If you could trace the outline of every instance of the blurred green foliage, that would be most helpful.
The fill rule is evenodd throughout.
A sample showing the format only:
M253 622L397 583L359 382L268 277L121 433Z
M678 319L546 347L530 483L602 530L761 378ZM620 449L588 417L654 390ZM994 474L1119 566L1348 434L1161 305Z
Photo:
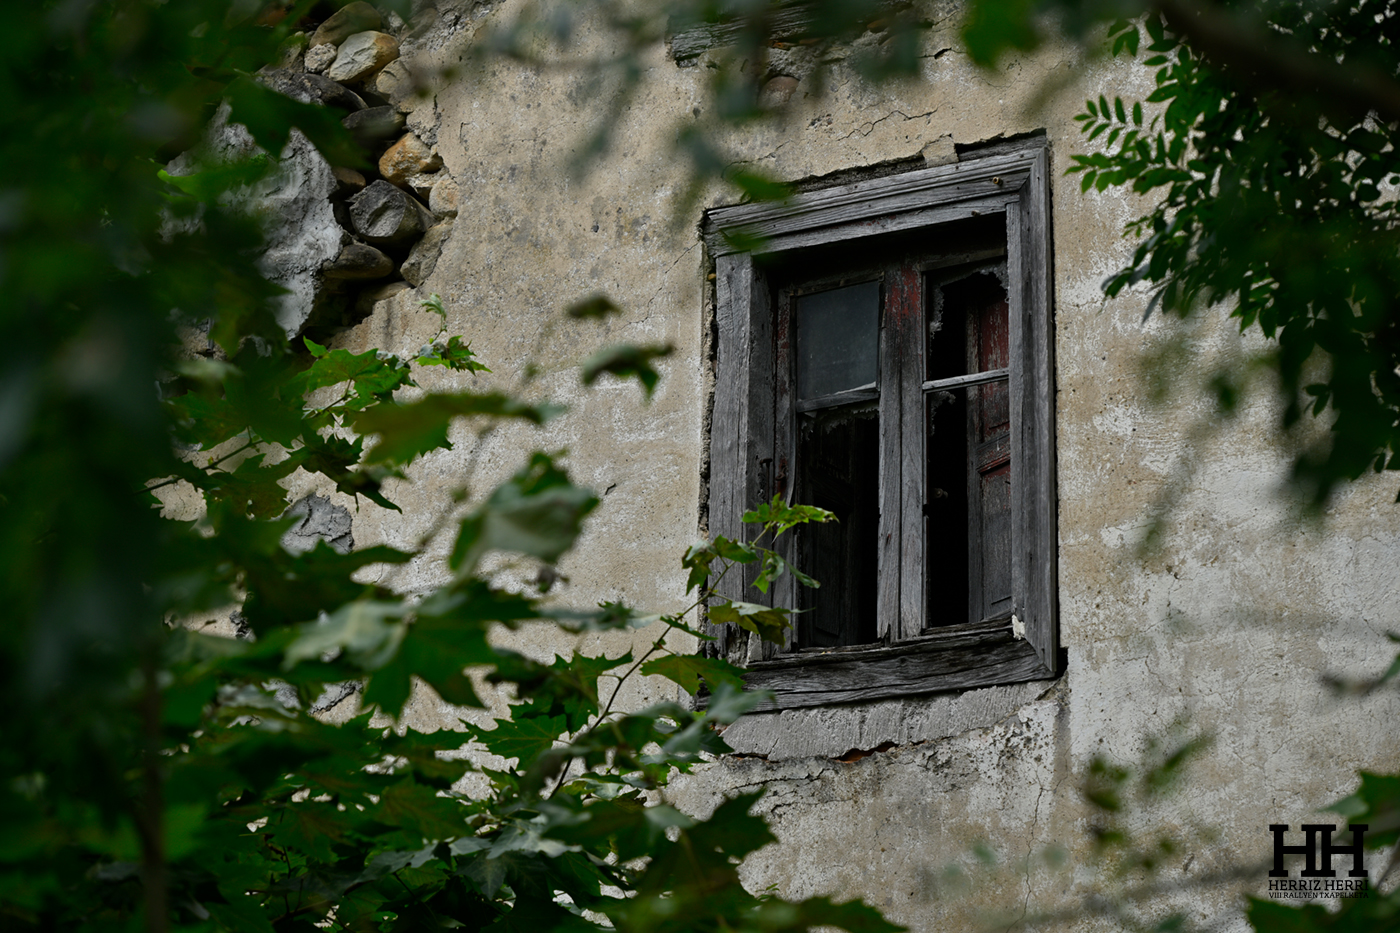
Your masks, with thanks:
M749 895L738 883L736 862L772 839L747 796L728 801L702 822L656 802L654 790L724 744L713 730L748 707L725 663L671 652L661 636L639 657L568 657L545 664L493 646L487 631L540 620L575 633L653 626L703 638L684 614L646 620L621 604L571 612L493 586L479 562L492 549L553 562L571 547L596 498L572 483L557 456L524 452L520 471L455 516L450 582L416 600L355 577L360 568L406 563L415 554L386 547L288 553L285 478L301 469L345 492L394 509L384 484L420 454L448 446L448 426L465 418L479 432L505 419L540 424L557 413L551 403L497 391L427 394L406 405L393 400L421 365L489 372L461 335L440 335L413 360L289 341L269 310L277 291L256 272L261 231L221 196L273 169L264 156L173 178L162 166L193 146L220 103L274 156L297 128L337 165L359 164L361 152L329 111L274 94L254 79L318 5L189 0L50 0L11 8L0 80L0 307L8 340L0 365L0 567L8 623L0 631L0 916L7 928L197 930L596 929L604 917L618 930L894 930L867 906ZM1331 438L1297 463L1316 500L1363 470L1400 468L1395 217L1395 4L1109 0L971 0L966 39L980 62L1044 42L1047 22L1082 40L1107 22L1113 53L1144 57L1158 84L1146 101L1089 100L1080 121L1095 149L1075 159L1086 187L1126 186L1160 198L1132 228L1143 244L1107 291L1149 284L1153 310L1185 316L1218 306L1273 339L1288 427L1306 412L1331 417ZM604 24L616 53L575 64L592 72L599 115L585 157L606 152L610 128L641 85L646 50L684 28L726 29L722 62L764 61L769 49L797 42L821 50L877 33L851 63L871 80L917 74L923 21L915 6L860 0L728 4L704 0L649 7L600 1L528 7L474 50L542 64L566 49L582 16ZM675 137L692 170L691 198L718 176L752 198L781 198L787 189L759 173L730 171L717 131L767 118L763 67L707 67L705 109ZM508 684L513 715L466 732L498 765L450 755L459 739L390 728L418 679L454 704L479 707L484 684ZM1348 903L1338 913L1255 902L1248 916L1257 929L1378 929L1396 922L1390 897ZM732 563L758 563L762 584L791 569L764 546L718 539L686 553L694 611ZM672 703L624 713L614 706L623 679L655 675L711 696L703 713ZM666 346L603 349L585 374L636 377L649 393ZM1367 775L1343 812L1384 823L1397 807L1393 777ZM711 614L777 639L789 620L765 606L720 602ZM213 638L174 623L236 606L256 639ZM364 713L337 727L307 712L344 685L363 685ZM164 521L150 496L157 486L178 486L203 503L197 520ZM1090 801L1112 815L1129 775L1106 766L1093 774ZM772 502L748 516L772 534L820 516ZM216 358L193 359L179 347L194 332L218 345ZM616 310L598 296L572 306L582 320ZM1240 387L1224 380L1218 397L1228 409ZM453 792L468 775L482 793Z
M51 0L8 9L0 135L0 307L8 340L0 365L0 566L7 614L0 641L0 923L6 930L462 930L801 931L818 924L868 932L898 930L865 904L752 896L738 883L738 862L774 838L743 795L698 820L659 803L658 788L725 746L715 730L754 704L730 665L673 651L704 637L695 620L719 579L733 561L763 563L766 582L786 570L758 540L826 514L768 503L757 542L702 542L685 554L692 603L684 613L648 618L621 604L565 612L536 592L506 592L480 571L483 555L502 551L549 565L572 548L597 497L572 482L558 455L523 450L520 470L483 496L465 500L443 533L455 536L446 582L411 598L358 572L404 564L426 547L288 550L287 478L301 470L347 494L394 510L386 482L423 454L448 447L451 423L483 433L505 420L542 425L559 407L502 390L420 393L404 404L394 399L424 365L471 375L490 371L461 335L446 335L447 311L435 296L423 306L445 322L414 359L289 340L269 310L278 290L257 274L260 228L225 195L266 175L296 129L336 165L362 164L363 154L329 110L276 95L255 79L306 23L335 9L328 3L263 4L212 0ZM530 622L574 635L654 627L638 657L573 655L544 663L494 645L489 631ZM469 708L500 687L512 705L491 726L426 735L396 723L415 688ZM268 153L174 177L163 166L193 146L221 102ZM650 393L665 346L600 350L583 375L635 377ZM654 675L709 698L700 712L675 701L623 712L616 705L624 681ZM218 615L238 623L250 638L211 637L182 623ZM314 712L358 691L361 712L337 726ZM176 492L186 520L162 519L161 501ZM616 309L597 300L575 314L602 318ZM763 618L763 633L780 638L786 617Z

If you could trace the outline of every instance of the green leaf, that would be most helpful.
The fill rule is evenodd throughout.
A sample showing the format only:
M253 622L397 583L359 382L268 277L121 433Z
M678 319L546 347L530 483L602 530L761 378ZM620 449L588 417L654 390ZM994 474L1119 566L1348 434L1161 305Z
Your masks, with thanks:
M301 661L318 658L329 652L344 651L349 660L362 670L374 670L384 665L394 656L406 632L405 626L397 621L405 613L402 604L368 601L355 601L341 607L322 620L299 626L297 638L285 649L283 667L289 671ZM384 620L397 620L391 623Z
M195 444L200 450L209 450L237 436L249 428L248 422L227 400L220 398L213 399L194 393L189 393L169 400L166 404L172 411L176 420L179 438L186 443Z
M756 577L753 584L760 592L766 593L769 586L787 572L791 572L798 582L809 588L816 588L820 587L820 583L791 565L775 551L764 551L760 572Z
M546 930L552 933L604 933L602 928L556 904L551 900L532 900L521 897L516 899L512 908L493 922L482 928L482 933L541 933Z
M497 659L496 651L488 644L485 625L464 624L453 618L419 616L402 635L401 644L394 658L376 670L365 690L364 702L377 705L391 716L398 717L410 696L412 677L416 676L425 682L446 702L459 706L480 708L484 706L465 671L468 667L489 665Z
M463 520L451 559L453 568L473 568L487 552L497 550L525 554L552 563L571 547L581 530L584 518L600 501L588 490L573 485L565 472L557 467L549 455L536 451L526 467L495 489L485 503Z
M410 837L425 840L447 840L470 834L465 820L466 812L460 801L454 797L440 796L436 789L419 785L411 779L406 779L384 789L378 804L368 811L372 817L382 823L407 830Z
M418 849L382 851L371 858L359 876L355 878L354 884L362 884L372 882L408 867L419 867L438 857L441 846L432 844Z
M447 313L440 295L436 293L432 293L428 298L420 302L420 306L426 311L437 314L441 317L445 325L447 318Z
M728 180L740 189L746 199L753 202L782 202L790 198L795 191L790 184L776 180L762 173L749 170L739 170L728 174Z
M495 729L489 730L471 728L470 733L492 753L506 759L518 759L518 767L523 770L543 753L551 748L564 732L567 724L564 716L549 717L533 717L516 720L497 720Z
M714 689L705 709L705 719L710 723L729 724L772 697L769 691L757 690L751 691L742 689L730 683L721 681Z
M394 358L372 350L357 355L341 348L329 351L320 347L321 353L315 353L315 362L305 371L288 382L288 392L300 398L318 389L346 382L352 383L351 387L356 394L365 398L380 397L387 399L388 394L403 386L412 384L408 370ZM314 345L308 340L308 348Z
M712 624L736 624L745 629L759 635L762 641L781 644L784 640L785 630L790 627L789 610L778 607L768 607L757 604L727 601L709 608L709 616Z
M670 343L663 345L644 345L622 344L607 347L590 356L582 365L582 380L585 385L592 385L602 375L606 373L622 378L636 377L643 387L647 400L652 397L660 375L652 364L656 360L670 355L675 347Z
M157 177L198 201L212 203L228 193L230 189L252 185L263 179L276 167L276 163L263 152L254 155L210 166L199 172L183 175L173 176L163 169L158 170Z
M780 495L775 495L771 502L761 503L752 510L743 514L742 519L745 523L760 523L774 528L775 534L781 534L801 524L816 522L821 523L836 520L835 514L819 507L797 504L788 506Z
M364 459L366 463L392 462L405 463L430 450L451 448L447 430L454 419L469 416L482 416L519 419L541 425L559 411L556 407L547 404L531 405L501 393L484 393L432 394L408 404L385 403L364 411L350 419L351 426L361 434L379 434L379 441Z
M1330 928L1328 913L1324 907L1318 904L1306 904L1295 907L1273 901L1249 897L1246 917L1252 928L1259 933L1316 933Z
M592 657L580 654L576 649L571 657L559 656L549 666L506 650L497 650L496 669L489 677L494 683L513 683L515 694L523 701L511 708L512 718L565 716L565 731L580 731L599 711L598 678L609 670L631 662L631 653L627 652L618 658Z
M547 832L549 836L570 844L583 846L591 850L599 847L600 843L609 842L619 861L625 862L647 855L665 841L668 830L693 828L695 820L667 805L647 805L636 797L628 796L610 800L604 800L589 804L579 812L566 815L564 824L551 827Z
M712 691L721 683L728 683L741 689L743 685L743 671L723 659L684 655L669 655L647 661L639 671L646 676L663 676L682 687L688 694L698 694L702 678Z
M711 565L719 556L717 552L709 542L700 541L690 546L682 557L682 566L689 571L686 592L690 593L697 587L705 584L711 572Z
M1039 6L1032 0L974 0L969 4L963 30L963 42L974 63L985 67L994 65L1005 55L1013 51L1028 51L1038 46L1041 40L1035 17L1039 14Z
M476 360L476 356L469 343L465 343L461 336L455 334L444 345L437 341L429 347L427 353L420 353L416 361L423 365L440 365L452 370L472 373L483 372L491 372L490 368Z
M1366 847L1375 847L1392 844L1400 838L1400 775L1388 775L1359 771L1360 785L1355 792L1325 809L1343 815L1349 823L1366 824L1372 828L1365 836Z
M621 308L604 294L600 293L595 293L570 305L566 312L570 318L588 320L599 320L621 312Z

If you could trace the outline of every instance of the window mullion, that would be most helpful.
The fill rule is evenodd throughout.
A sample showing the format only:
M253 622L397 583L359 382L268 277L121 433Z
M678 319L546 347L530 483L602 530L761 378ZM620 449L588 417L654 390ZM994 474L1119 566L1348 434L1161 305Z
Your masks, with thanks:
M878 638L889 643L899 637L900 588L900 545L902 538L901 486L900 481L901 401L898 389L900 364L899 328L891 308L896 287L891 277L886 276L883 283L880 328L879 382L881 391L878 405L880 446L877 611L876 624Z
M797 416L793 349L794 327L792 290L784 289L778 294L773 336L775 365L774 445L772 454L773 494L783 496L788 502L795 502ZM788 572L779 577L772 589L773 605L795 610L799 608L799 597L794 576ZM798 550L801 533L782 536L774 545L781 555L793 566L808 566ZM790 652L794 647L797 626L801 625L800 616L793 616L781 650Z
M898 480L899 484L898 512L901 517L898 554L899 610L888 632L892 641L917 636L924 626L925 606L925 520L924 513L926 467L924 398L921 387L925 373L924 352L925 342L923 275L910 265L891 269L887 275L889 294L887 305L899 368L895 377L887 383L887 393L897 401L900 415Z

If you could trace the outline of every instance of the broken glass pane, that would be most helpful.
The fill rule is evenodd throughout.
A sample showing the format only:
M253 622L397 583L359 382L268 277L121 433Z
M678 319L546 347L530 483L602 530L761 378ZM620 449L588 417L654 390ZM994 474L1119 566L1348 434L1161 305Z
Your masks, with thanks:
M878 369L878 341L880 286L878 282L868 282L799 297L796 302L796 362L798 399L814 399L852 389L876 385Z

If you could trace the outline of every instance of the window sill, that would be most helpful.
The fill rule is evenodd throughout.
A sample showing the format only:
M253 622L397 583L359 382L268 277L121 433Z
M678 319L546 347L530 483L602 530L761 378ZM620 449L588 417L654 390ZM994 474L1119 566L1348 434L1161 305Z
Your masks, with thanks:
M769 660L751 662L744 676L748 688L772 690L774 698L756 709L767 710L807 707L917 695L1053 678L1055 674L1042 663L1031 643L1015 636L1005 619L944 627L917 638L891 645L862 646L803 652Z

